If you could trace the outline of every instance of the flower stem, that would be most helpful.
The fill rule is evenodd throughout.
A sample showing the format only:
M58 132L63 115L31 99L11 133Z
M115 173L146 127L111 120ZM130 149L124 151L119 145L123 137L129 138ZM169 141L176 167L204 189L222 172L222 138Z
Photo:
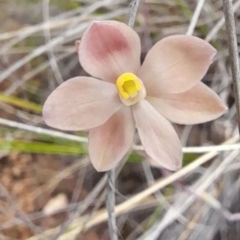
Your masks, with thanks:
M118 232L117 228L115 212L115 169L113 169L108 172L108 187L107 202L108 220L108 224L110 239L113 240L118 240L117 232Z
M234 13L233 9L232 2L231 0L222 0L223 2L223 7L225 19L226 30L228 38L228 43L229 53L231 64L233 82L234 92L238 118L238 126L240 132L240 74L239 61L238 48L236 34L236 30L234 17Z
M118 231L116 222L115 209L115 169L113 169L108 172L108 180L107 203L108 219L108 223L110 239L113 240L118 240ZM140 0L132 0L129 6L129 17L128 26L133 27L134 25L138 9L140 4Z

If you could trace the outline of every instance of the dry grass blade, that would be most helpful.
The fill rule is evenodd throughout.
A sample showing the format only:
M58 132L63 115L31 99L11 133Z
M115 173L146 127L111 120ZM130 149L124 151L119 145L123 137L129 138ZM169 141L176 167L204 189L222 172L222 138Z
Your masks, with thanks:
M197 24L200 14L205 2L205 0L199 0L195 10L192 18L190 23L186 34L188 35L192 35Z

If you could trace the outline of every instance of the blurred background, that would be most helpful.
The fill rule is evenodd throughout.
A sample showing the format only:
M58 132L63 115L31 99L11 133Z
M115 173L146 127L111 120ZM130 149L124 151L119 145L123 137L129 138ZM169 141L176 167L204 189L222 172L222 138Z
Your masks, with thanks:
M0 239L23 240L67 239L90 240L108 240L107 219L105 200L106 175L95 171L89 161L87 153L87 134L83 132L65 133L50 130L43 122L41 114L42 106L47 97L59 84L71 77L86 74L79 64L75 47L75 41L81 39L82 34L93 20L109 20L113 19L124 22L128 22L128 6L131 1L121 0L0 0L0 180ZM126 157L127 163L117 170L116 192L117 218L119 239L130 240L203 240L240 240L240 214L231 214L240 212L240 176L239 149L236 120L236 112L232 87L226 36L221 0L142 0L140 6L134 27L140 36L142 43L142 61L153 44L164 37L174 34L192 34L209 42L219 51L203 81L215 91L229 107L229 111L222 117L212 122L194 126L184 126L174 125L184 146L184 170L172 180L168 172L151 167L141 151L135 149ZM240 33L240 0L233 1L238 36ZM157 186L154 194L145 194L149 189L159 183L160 178L165 184Z

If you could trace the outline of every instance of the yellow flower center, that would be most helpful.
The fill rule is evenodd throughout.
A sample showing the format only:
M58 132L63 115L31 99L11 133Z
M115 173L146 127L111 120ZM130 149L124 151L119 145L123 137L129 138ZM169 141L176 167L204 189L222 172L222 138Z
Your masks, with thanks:
M119 92L119 93L123 99L133 98L137 96L138 92L142 90L142 87L140 82L136 75L135 75L131 73L125 73L118 77L116 84Z

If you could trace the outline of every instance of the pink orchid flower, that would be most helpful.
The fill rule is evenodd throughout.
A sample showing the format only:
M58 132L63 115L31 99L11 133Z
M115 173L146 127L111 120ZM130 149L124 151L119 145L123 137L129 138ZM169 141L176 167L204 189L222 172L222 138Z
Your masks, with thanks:
M136 127L146 153L156 165L172 170L178 170L182 164L182 154L180 141L173 127L169 121L180 124L196 124L210 121L219 117L225 112L226 108L216 93L201 82L211 63L216 51L210 44L196 37L184 35L176 35L167 37L156 43L148 53L142 65L140 65L140 58L141 48L140 39L136 32L126 25L116 21L104 21L100 22L93 22L83 35L81 42L78 47L79 60L82 66L92 77L75 77L61 84L48 98L43 109L43 116L47 125L58 129L72 131L89 130L89 155L92 163L97 171L106 171L116 166L123 157L132 146Z

